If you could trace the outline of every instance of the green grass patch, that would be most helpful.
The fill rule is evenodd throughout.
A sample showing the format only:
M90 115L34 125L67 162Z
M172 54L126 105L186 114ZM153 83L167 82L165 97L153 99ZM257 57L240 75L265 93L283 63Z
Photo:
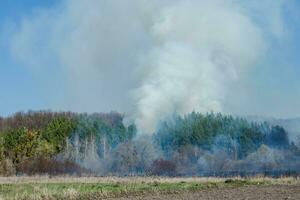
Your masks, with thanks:
M236 180L235 180L230 179L217 182L187 182L183 181L179 182L161 182L157 181L146 183L20 183L0 184L0 200L5 199L9 200L20 199L82 199L79 197L89 194L94 194L97 196L109 197L110 196L115 196L119 194L127 194L141 192L160 192L171 191L192 190L196 190L212 188L225 187L237 187L251 185L259 185L268 184L267 181Z

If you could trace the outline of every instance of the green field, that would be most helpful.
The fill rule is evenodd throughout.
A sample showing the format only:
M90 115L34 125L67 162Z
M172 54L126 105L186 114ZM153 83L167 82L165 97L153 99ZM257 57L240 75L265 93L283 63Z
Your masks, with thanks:
M154 177L144 178L140 177L124 178L72 178L53 178L43 177L29 178L0 178L0 199L47 199L88 199L88 197L100 199L120 197L150 193L165 193L185 191L194 191L217 188L239 187L257 185L288 185L299 184L300 180L293 178L285 178L277 179L261 178L243 179L237 178L229 179L207 178L162 178Z

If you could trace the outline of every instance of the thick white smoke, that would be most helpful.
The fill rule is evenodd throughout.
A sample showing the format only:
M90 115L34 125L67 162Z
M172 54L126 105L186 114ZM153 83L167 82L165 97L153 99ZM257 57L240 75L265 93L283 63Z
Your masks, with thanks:
M235 79L248 67L254 64L254 63L262 53L265 45L259 28L244 13L242 8L229 1L198 1L181 1L171 5L163 9L160 14L160 20L155 22L152 28L153 36L158 43L151 53L145 64L149 69L145 78L142 82L142 86L138 90L138 123L141 127L141 130L152 131L157 121L175 111L181 114L185 114L194 110L202 112L215 111L222 111L222 102L225 97L227 88L226 84Z
M177 0L173 1L119 0L66 0L58 6L49 10L42 10L23 20L13 33L11 41L12 54L21 62L36 68L42 73L46 67L50 68L54 65L59 66L65 80L64 95L51 106L55 109L70 109L76 111L100 111L117 110L126 113L137 122L139 129L146 133L153 132L159 120L175 112L182 114L195 110L202 112L223 110L226 94L229 89L229 85L238 80L263 54L268 44L264 38L266 29L261 26L259 20L249 14L255 7L253 3L249 7L245 1L221 0ZM278 20L268 15L268 8L266 4L257 15L280 28L280 18L277 13ZM282 3L273 3L273 7L280 9L282 5Z

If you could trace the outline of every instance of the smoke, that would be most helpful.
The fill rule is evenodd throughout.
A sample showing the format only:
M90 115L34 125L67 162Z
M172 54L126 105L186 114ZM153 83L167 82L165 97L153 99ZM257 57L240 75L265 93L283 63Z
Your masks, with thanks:
M30 67L50 85L57 76L62 77L61 95L57 95L56 89L50 91L50 96L57 96L53 101L51 107L55 109L68 109L81 112L85 111L90 112L116 110L127 113L129 119L135 120L140 131L146 133L154 132L158 122L174 112L185 114L194 110L201 112L214 111L224 111L226 95L231 85L237 83L249 69L262 58L268 46L268 41L265 37L273 34L280 38L284 26L280 13L284 1L271 2L273 12L269 12L269 4L240 1L204 0L171 1L121 0L64 0L54 8L39 10L24 18L20 23L15 25L10 41L11 53L19 62ZM49 70L53 72L49 77ZM256 14L252 15L254 9Z
M153 161L161 157L162 155L160 151L153 143L153 138L147 135L142 135L137 137L132 140L125 141L118 144L114 149L108 144L104 145L105 141L105 137L102 138L102 142L99 144L93 136L87 137L83 140L79 140L79 136L75 134L74 140L68 140L65 150L56 156L56 159L63 161L67 160L75 163L86 169L90 170L98 175L107 175L109 174L126 175L132 174L139 175L145 174L150 167ZM99 149L102 149L100 154Z
M174 111L184 115L194 110L202 112L213 111L222 111L222 102L226 96L227 84L235 79L256 61L262 52L265 45L259 28L245 15L241 9L231 2L217 1L186 1L179 2L162 10L160 21L156 22L153 27L153 33L155 37L160 43L152 52L152 54L146 63L150 69L146 78L142 81L142 85L138 90L138 125L140 125L141 129L149 132L154 131L155 125L161 117L165 117Z

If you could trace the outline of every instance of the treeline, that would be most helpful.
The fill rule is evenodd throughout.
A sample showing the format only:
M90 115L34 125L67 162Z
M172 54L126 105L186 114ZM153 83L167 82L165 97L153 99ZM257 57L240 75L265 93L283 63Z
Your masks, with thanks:
M88 170L82 168L75 160L59 160L57 156L66 151L70 140L71 142L75 137L79 137L80 143L85 139L93 136L98 143L104 137L108 146L115 146L119 143L133 138L136 133L135 125L124 127L123 120L124 116L118 113L110 113L80 114L68 112L53 112L41 111L39 112L17 113L11 117L5 118L0 118L0 174L6 175L27 173L77 173Z
M150 135L138 135L135 124L126 125L123 124L124 115L115 112L109 113L81 114L66 112L54 112L43 111L39 112L18 113L8 118L0 118L0 175L27 174L70 174L93 173L99 175L161 175L176 176L205 175L215 173L244 172L248 171L259 173L265 171L296 170L300 169L300 153L299 146L289 141L288 133L281 126L272 126L267 123L259 123L249 122L245 119L226 115L211 113L203 114L194 112L184 116L174 115L160 123L156 132Z
M235 117L219 114L210 113L208 114L202 114L194 112L183 117L175 115L169 120L162 123L161 124L155 136L155 138L159 145L166 154L170 153L170 151L175 151L188 145L198 147L204 150L212 151L217 149L221 149L228 154L232 154L235 159L242 159L251 153L255 151L262 145L266 145L273 148L279 148L283 149L289 147L290 143L288 138L288 134L285 129L279 126L271 126L267 123L248 122L248 121L242 118Z
M262 173L268 171L280 171L290 170L299 172L300 162L300 151L299 146L289 140L288 134L283 127L277 126L272 126L265 122L264 123L250 122L242 118L213 113L203 114L193 112L185 116L175 115L168 120L161 123L154 137L155 141L163 152L165 160L169 161L168 165L174 170L171 174L192 175L196 175L217 174L235 172L245 172ZM168 174L173 170L168 170L164 173ZM176 166L176 171L173 167Z

